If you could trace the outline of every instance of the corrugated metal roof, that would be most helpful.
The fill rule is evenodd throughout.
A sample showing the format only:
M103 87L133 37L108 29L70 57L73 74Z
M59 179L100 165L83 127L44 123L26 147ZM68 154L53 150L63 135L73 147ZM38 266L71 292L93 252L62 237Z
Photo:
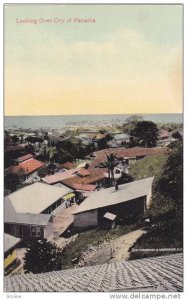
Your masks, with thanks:
M17 213L14 208L11 202L8 197L6 197L4 203L4 222L7 223L23 224L34 225L38 225L45 226L48 222L51 216L48 214L43 214Z
M17 221L15 223L23 224L34 225L39 225L43 226L47 225L48 222L51 217L51 215L47 214L36 214L24 213L20 213L18 214L17 215Z
M121 185L118 186L118 190L115 190L115 187L108 188L97 191L89 196L78 208L78 209L74 214L82 213L82 212L95 209L112 205L125 202L134 199L147 195L151 192L152 183L154 178L155 177L150 177L145 179L144 179L125 184Z
M16 212L23 213L40 213L59 199L69 193L72 192L72 189L65 187L67 186L62 187L58 187L49 185L44 183L37 182L33 184L23 188L13 193L8 195L5 199L8 197L16 211Z

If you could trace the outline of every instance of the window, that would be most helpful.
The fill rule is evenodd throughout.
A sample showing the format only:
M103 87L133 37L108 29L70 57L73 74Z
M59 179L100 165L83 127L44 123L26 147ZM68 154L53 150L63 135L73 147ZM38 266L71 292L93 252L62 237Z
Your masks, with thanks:
M38 226L31 226L30 230L31 236L36 237L40 237L41 235L41 228Z

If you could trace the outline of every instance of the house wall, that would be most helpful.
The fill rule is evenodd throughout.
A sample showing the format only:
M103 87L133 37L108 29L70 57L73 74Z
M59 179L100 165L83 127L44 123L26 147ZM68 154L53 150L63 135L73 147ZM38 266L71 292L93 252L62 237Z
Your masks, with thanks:
M130 200L126 202L120 203L118 203L118 204L100 208L98 209L99 211L98 216L99 222L106 212L109 212L113 214L117 215L117 219L124 219L134 215L144 214L146 206L145 207L146 201L146 196Z
M5 224L4 230L6 231L4 232L14 236L21 238L22 240L31 242L35 240L42 239L44 238L44 227L42 226L32 225L14 224L8 223L10 224ZM31 233L31 227L40 227L41 235L39 236L32 236Z
M52 235L53 229L53 218L51 217L48 223L44 229L44 238L48 239L46 238L48 238L51 233Z
M74 226L83 228L90 227L96 227L101 224L102 224L102 220L105 213L109 212L116 215L118 220L121 219L125 220L126 219L130 220L135 216L137 216L145 213L146 205L146 196L145 196L125 202L116 204L109 206L100 208L93 210L87 211L77 214L74 215Z
M89 227L93 227L98 225L98 214L97 210L90 210L92 211L88 211L77 214L74 215L74 226L76 227L80 227L84 228Z

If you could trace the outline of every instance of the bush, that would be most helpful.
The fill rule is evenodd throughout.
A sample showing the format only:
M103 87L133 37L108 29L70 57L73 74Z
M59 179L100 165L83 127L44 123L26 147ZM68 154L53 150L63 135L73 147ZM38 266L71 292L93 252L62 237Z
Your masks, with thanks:
M30 272L35 273L40 273L47 272L55 270L60 270L61 268L61 260L60 262L61 256L61 250L57 247L46 240L42 241L37 241L33 243L27 251L24 258L25 262L24 265L24 269L26 273Z

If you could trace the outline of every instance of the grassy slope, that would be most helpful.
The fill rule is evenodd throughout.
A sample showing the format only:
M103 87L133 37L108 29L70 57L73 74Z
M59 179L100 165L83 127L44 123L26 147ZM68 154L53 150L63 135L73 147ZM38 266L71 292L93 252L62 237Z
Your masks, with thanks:
M143 178L145 177L149 177L157 175L157 174L163 167L168 157L167 155L160 155L156 156L149 156L139 160L135 162L135 164L131 166L130 170L129 168L129 174L135 179L133 180L138 180Z
M133 245L130 257L130 259L134 259L146 257L155 256L166 254L173 253L173 251L161 251L165 248L181 248L183 244L174 237L175 236L170 235L167 228L162 228L162 230L157 226L151 230L138 239L136 243ZM167 160L168 156L163 155L161 156L157 156L147 157L136 162L131 168L129 172L135 179L140 179L144 177L155 176L160 173L164 166ZM145 249L152 249L149 251L145 251ZM156 249L156 252L151 250ZM154 189L153 192L154 194Z
M108 230L94 229L90 230L80 233L76 239L68 245L67 245L63 251L61 259L62 259L62 263L63 269L68 268L70 268L74 267L72 263L71 262L72 259L81 257L81 254L87 250L89 246L97 246L105 241L109 242L111 240L128 233L138 228L138 224L133 224L131 225L119 225L114 228L115 229Z

